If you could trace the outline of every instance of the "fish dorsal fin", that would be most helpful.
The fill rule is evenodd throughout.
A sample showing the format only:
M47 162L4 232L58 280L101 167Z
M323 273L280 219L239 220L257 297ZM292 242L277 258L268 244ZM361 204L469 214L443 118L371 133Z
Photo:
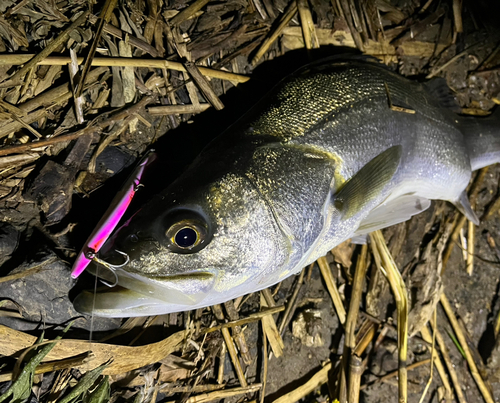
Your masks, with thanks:
M429 207L431 202L428 199L420 197L414 194L405 194L380 205L370 212L368 216L363 220L358 228L355 232L355 236L359 236L406 221L414 215L421 213Z
M334 205L340 212L343 218L347 219L353 216L374 199L379 196L383 189L392 179L399 165L402 151L402 147L398 145L388 149L374 158L359 170L353 177L349 179L334 197Z
M470 221L476 225L477 225L481 224L477 216L473 210L469 201L466 191L464 190L461 194L459 198L454 204L459 211Z

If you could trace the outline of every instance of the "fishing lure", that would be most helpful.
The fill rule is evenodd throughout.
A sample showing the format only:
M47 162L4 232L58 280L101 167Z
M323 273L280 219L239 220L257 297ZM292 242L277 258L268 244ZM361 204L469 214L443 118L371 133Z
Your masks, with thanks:
M153 161L156 157L155 153L150 153L142 159L113 200L110 206L89 237L74 263L71 273L71 277L75 279L83 272L92 261L100 264L112 270L127 264L129 260L128 255L122 252L116 251L125 257L125 262L118 266L109 264L98 257L98 252L114 230L127 210L131 202L140 186L145 167Z

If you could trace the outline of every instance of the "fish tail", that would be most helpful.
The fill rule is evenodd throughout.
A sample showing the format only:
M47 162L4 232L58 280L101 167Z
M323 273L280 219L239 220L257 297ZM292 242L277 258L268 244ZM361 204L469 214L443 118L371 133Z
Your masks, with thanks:
M473 171L487 166L493 164L500 162L500 107L497 107L494 113L487 117L477 118L464 118L461 122L467 148L470 158L471 167Z

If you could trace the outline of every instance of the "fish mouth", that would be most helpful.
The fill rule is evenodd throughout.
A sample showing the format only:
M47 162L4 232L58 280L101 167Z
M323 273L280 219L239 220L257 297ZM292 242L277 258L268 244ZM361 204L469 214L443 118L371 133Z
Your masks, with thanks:
M88 270L97 277L118 286L104 288L97 292L84 291L77 296L73 303L74 307L78 312L86 314L107 317L126 317L155 315L194 309L205 305L203 301L214 286L217 275L213 270L196 271L180 274L161 276L154 276L129 272L121 268L116 269L112 271L94 266Z

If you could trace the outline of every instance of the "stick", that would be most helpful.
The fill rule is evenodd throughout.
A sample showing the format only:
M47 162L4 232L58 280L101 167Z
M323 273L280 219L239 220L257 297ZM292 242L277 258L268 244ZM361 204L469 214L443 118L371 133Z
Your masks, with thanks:
M281 305L276 307L271 308L258 312L251 314L247 317L237 320L229 322L212 327L201 330L199 334L210 333L221 330L223 328L229 328L235 326L242 326L260 320L264 317L270 315L281 312L281 311L285 310L285 306Z
M466 270L469 276L471 276L473 271L474 265L474 250L475 244L474 246L475 238L475 225L470 220L468 223L468 229L467 252L467 259Z
M132 67L161 68L185 72L186 70L182 63L165 60L151 59L123 58L117 57L95 57L92 61L92 66L109 66ZM222 79L239 83L247 82L250 78L246 76L220 70L216 70L200 66L197 66L202 74L209 77ZM0 54L0 66L5 65L16 65L23 64L33 56L28 54ZM52 56L40 61L37 65L68 65L71 61L69 56ZM82 64L84 59L83 57L77 57L78 64Z
M89 11L87 10L79 17L54 40L50 42L41 52L29 58L27 63L10 78L9 82L13 82L20 81L27 72L49 56L52 52L64 43L69 37L70 33L76 28L84 23L89 15Z
M248 385L248 386L232 388L213 392L190 397L190 398L186 400L186 403L203 403L211 401L225 399L233 396L256 392L261 388L261 384Z
M325 257L320 257L317 261L322 275L325 281L326 285L331 297L341 324L344 325L346 321L346 312L344 307L334 279L329 265Z
M80 77L78 84L75 91L75 98L82 95L87 76L88 73L92 64L93 59L102 35L104 24L109 22L111 18L114 9L118 1L119 0L106 0L101 12L99 16L99 23L88 54L85 61Z
M177 25L184 21L185 21L195 14L205 6L210 0L197 0L189 6L180 12L168 21L170 25Z
M202 93L208 102L217 110L221 110L224 108L224 104L219 99L206 79L201 73L198 67L192 62L185 62L184 66L187 72L192 79L196 84L201 93Z
M458 34L459 33L463 32L462 15L462 4L461 0L453 0L453 13L455 25L455 30Z
M448 370L451 379L454 386L454 389L458 399L459 403L468 403L464 395L454 366L448 353L448 350L446 346L443 338L437 327L433 324L430 324L433 328L439 348L444 360Z
M469 366L470 371L480 390L483 397L487 403L494 403L494 400L490 393L481 376L479 372L476 364L469 349L466 339L455 316L452 308L444 292L441 296L440 301L447 315L455 333L460 344L465 354L467 362Z
M279 325L279 332L282 337L285 329L294 313L298 300L297 298L304 279L306 269L304 268L301 272L298 279L291 296L288 300L285 311L282 317L282 319ZM310 267L314 265L313 262Z
M252 60L251 65L255 66L257 63L267 51L268 49L281 34L286 26L287 26L297 11L297 4L295 0L292 0L285 11L282 15L279 24L274 31L272 31L268 37L264 41Z
M349 369L349 386L348 403L359 403L360 390L361 376L364 369L362 363L362 359L356 355L352 355L351 357Z
M300 386L294 390L286 394L275 400L273 403L283 403L296 402L306 396L318 387L322 385L328 381L328 373L332 368L332 364L328 363L320 370L315 374L304 384Z
M230 334L228 328L222 328L221 330L227 349L229 353L235 369L236 374L240 383L242 387L247 387L248 385L240 362L238 356L237 352ZM221 306L218 304L211 307L214 314L219 321L224 321L224 315Z
M125 118L130 114L135 114L155 98L151 96L142 99L138 103L127 108L119 111L112 115L103 122L95 126L89 126L76 132L30 143L26 144L7 147L0 149L0 156L8 155L17 153L21 153L36 148L52 145L60 142L72 140L84 135L100 133L104 127L110 126L116 122ZM43 113L46 110L42 109Z
M406 287L399 271L388 249L380 229L370 234L374 252L379 254L382 265L380 268L387 278L389 282L395 298L398 315L398 348L399 356L398 371L399 375L398 380L399 403L407 403L407 351L408 333L407 329L408 311L408 303Z
M308 49L319 48L319 43L312 18L311 12L308 4L307 0L297 0L297 7L300 18L301 25L304 38L305 47Z

